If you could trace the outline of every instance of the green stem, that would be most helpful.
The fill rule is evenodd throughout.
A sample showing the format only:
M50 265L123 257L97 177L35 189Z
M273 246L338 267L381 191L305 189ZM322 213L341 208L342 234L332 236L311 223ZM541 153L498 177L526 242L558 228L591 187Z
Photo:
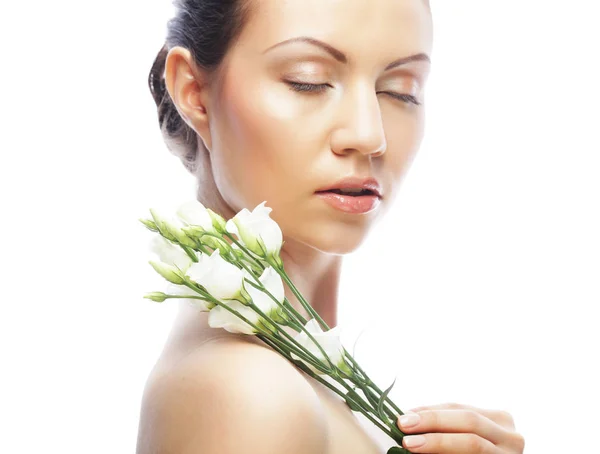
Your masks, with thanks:
M348 399L355 403L359 407L361 407L360 403L349 397L337 388L322 378L304 365L302 364L296 364L308 374L344 399L344 401ZM393 433L386 427L367 412L361 411L370 421L392 438L394 438ZM277 351L287 357L287 356L276 344L277 341L269 336L266 337L259 335L258 337Z
M309 314L310 314L319 322L321 326L324 331L328 331L330 328L323 320L320 316L312 307L301 294L288 276L284 269L279 267L276 263L270 263L286 283L298 300Z
M326 323L322 319L319 315L308 303L304 298L288 276L284 269L280 268L272 262L271 265L280 275L307 311L313 315L321 324L324 330L328 330L330 329ZM379 394L380 396L384 393L370 380L366 374L354 360L344 348L345 355L350 358L352 362L363 375L368 382ZM386 396L385 402L388 403L401 415L403 414L399 408ZM385 411L392 417L396 417L388 411L388 407L384 405ZM342 379L343 386L350 390L346 385ZM308 335L312 338L312 336ZM350 377L351 381L352 377Z
M284 304L292 311L299 320L300 321L302 325L305 325L306 324L308 320L305 319L291 304L287 298L284 299Z
M331 370L323 370L319 359L315 357L284 330L280 330L294 345L286 345L289 349L293 349L295 354L311 364L316 368L329 375L349 391L354 391L344 380L338 376L336 367L321 346L305 328L306 321L302 315L298 313L288 301L288 306L279 302L262 284L250 270L243 263L237 262L256 279L260 286L249 283L264 292L276 302L292 319L297 316L297 321L301 321L303 325L298 325L292 321L292 329L304 331L319 349L331 367ZM291 280L283 268L266 260L275 269L307 312L313 316L320 324L323 330L328 331L329 327L320 316L305 299ZM206 297L184 296L174 295L170 298L192 298L212 302L225 308L260 333L264 332L257 326L240 314L214 298L209 294L185 282L185 285ZM380 397L383 393L368 376L350 354L344 348L344 354L364 377L366 386L370 386ZM307 368L301 367L323 384L333 390L345 399L349 399L356 404L358 408L363 409L366 402L357 402L351 397L344 394L319 377ZM265 267L260 259L256 257L230 234L226 234L244 253L248 257L264 271ZM369 413L361 410L361 412L382 430L393 437L392 433L386 429L373 419ZM385 403L388 403L400 415L405 414L386 396ZM276 326L257 306L252 305L254 310L259 312L261 316ZM205 235L213 237L220 241L225 242L223 238L208 232L204 232L201 237ZM349 378L352 382L359 381L358 385L362 388L362 380L358 376ZM396 416L384 405L385 412L393 418ZM180 245L189 256L190 254L187 245ZM206 249L202 243L198 247L206 254Z
M318 343L310 332L303 326L299 327L306 333L309 338L317 347L321 352L326 360L329 364L331 369L327 373L336 372L336 367L324 350L322 346ZM250 273L258 283L260 287L258 289L268 294L284 311L288 309L283 305L269 292L265 288L257 277L246 268L244 264L240 263L240 266ZM270 322L273 323L271 319L268 317L254 305L253 306L260 314L264 318ZM238 245L246 254L250 255L250 251L242 245ZM293 285L285 273L283 273L289 283L293 286ZM278 267L272 267L279 273ZM285 335L289 336L289 334L282 330ZM296 341L290 336L290 337L294 343ZM297 293L300 293L294 287ZM320 318L315 312L316 316ZM252 286L252 283L248 281ZM301 299L302 295L300 295Z
M383 392L369 377L366 373L349 353L344 349L344 354L352 363L363 376L368 386L369 385L381 396ZM385 401L398 413L394 417L400 416L404 414L387 395Z
M306 328L302 326L301 328L308 336L314 343L321 352L331 366L331 370L324 370L323 372L329 374L333 371L336 371L336 368L329 357L326 353L321 345L316 341L312 335ZM291 342L292 342L312 357L313 357L312 353L307 349L299 344L289 333L288 333L283 329L279 331L285 336L289 338ZM258 308L255 304L251 303L250 305L259 315L273 324L276 325L271 319ZM314 356L314 360L320 363L320 360Z
M255 276L255 280L259 283L257 284L247 281L250 285L267 294L277 305L283 309L285 313L289 315L291 319L298 323L294 323L295 326L299 326L299 323L306 324L306 320L299 314L295 310L291 305L287 306L283 303L279 302L266 288ZM298 316L297 320L293 319ZM242 263L242 267L246 268L245 267Z
M249 257L263 270L266 268L262 262L262 260L250 251L237 240L233 235L229 233L225 233L224 235L228 238L234 243Z

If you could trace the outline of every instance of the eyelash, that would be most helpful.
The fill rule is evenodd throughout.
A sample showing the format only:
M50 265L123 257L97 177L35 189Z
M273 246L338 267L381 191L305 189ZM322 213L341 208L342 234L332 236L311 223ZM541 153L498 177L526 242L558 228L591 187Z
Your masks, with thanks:
M318 93L323 92L326 88L331 86L328 84L314 84L294 82L290 81L286 81L289 85L292 90L299 92L307 92ZM410 103L417 105L422 105L415 97L411 95L394 93L394 92L381 91L380 93L386 93L394 98L405 102Z

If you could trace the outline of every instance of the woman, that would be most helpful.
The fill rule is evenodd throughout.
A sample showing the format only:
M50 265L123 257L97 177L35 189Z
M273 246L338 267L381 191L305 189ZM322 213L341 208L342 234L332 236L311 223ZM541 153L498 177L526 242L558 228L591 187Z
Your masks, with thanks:
M338 284L343 255L357 249L367 232L391 205L403 176L419 147L424 127L424 87L430 64L432 26L429 5L422 0L180 0L176 16L169 23L167 43L158 56L150 74L150 86L158 107L159 121L169 149L180 156L187 169L198 178L198 201L229 219L243 207L252 208L265 200L284 233L282 256L288 274L330 327L336 326ZM147 382L142 406L137 454L162 453L291 453L381 453L395 443L366 420L360 422L339 397L252 336L237 335L207 326L207 314L183 304L163 353ZM453 404L417 409L397 423L407 435L403 445L414 453L522 453L524 444L508 413ZM309 316L290 294L288 298L303 316Z

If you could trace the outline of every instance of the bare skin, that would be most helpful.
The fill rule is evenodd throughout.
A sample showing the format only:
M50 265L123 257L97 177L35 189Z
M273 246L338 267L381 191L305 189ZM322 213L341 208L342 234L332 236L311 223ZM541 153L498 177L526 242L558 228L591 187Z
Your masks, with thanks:
M253 208L265 199L284 234L282 257L286 270L299 289L330 327L337 325L338 291L343 255L355 250L390 206L421 143L424 130L424 89L429 69L433 34L429 7L421 0L253 0L253 14L215 76L206 73L195 65L187 49L173 48L168 55L165 74L168 91L182 117L197 133L206 149L199 150L198 201L229 219L243 207ZM394 442L354 415L339 397L253 338L207 327L206 314L183 304L162 355L148 381L141 415L138 453L228 452L276 453L284 442L288 453L381 453ZM412 452L459 453L522 453L522 439L504 413L454 406L451 410L445 407L420 409L421 423L406 429L406 433L425 433L426 443ZM380 207L366 214L352 214L336 210L314 195L319 188L350 176L377 178L383 189ZM251 383L248 392L231 397L231 389ZM288 290L287 297L302 315L309 316ZM294 83L312 84L318 91L298 91ZM269 418L273 412L259 412L267 404L277 409L278 418ZM259 400L247 396L265 386L270 383ZM387 69L393 62L413 56L419 57ZM248 366L254 371L268 370L270 374L248 373ZM299 37L309 37L312 41L287 41ZM289 418L293 419L294 431L288 432ZM269 420L266 428L255 419ZM285 438L276 440L276 433L285 433ZM240 442L233 434L245 434ZM265 404L265 395L275 396ZM407 100L411 95L420 105Z

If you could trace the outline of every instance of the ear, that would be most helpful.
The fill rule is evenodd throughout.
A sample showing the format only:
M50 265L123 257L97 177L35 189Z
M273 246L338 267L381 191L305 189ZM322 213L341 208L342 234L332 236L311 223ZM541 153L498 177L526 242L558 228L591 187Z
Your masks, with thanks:
M211 151L211 142L208 115L208 76L204 70L199 69L188 49L176 45L169 51L165 63L165 82L167 90L180 116L201 138L207 150Z

